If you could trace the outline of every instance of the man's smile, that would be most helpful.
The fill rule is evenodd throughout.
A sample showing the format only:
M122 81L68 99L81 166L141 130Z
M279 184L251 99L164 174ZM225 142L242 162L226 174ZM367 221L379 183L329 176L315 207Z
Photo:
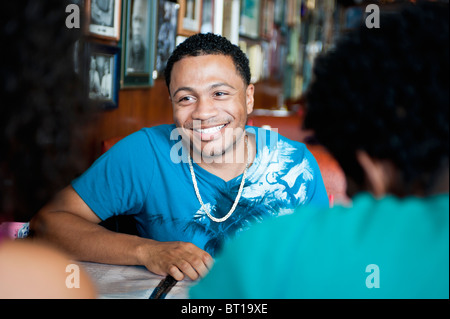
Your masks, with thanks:
M210 141L218 138L221 134L221 131L230 123L225 123L227 124L224 124L213 126L208 127L200 128L195 125L192 129L194 133L197 137L199 136L202 141Z

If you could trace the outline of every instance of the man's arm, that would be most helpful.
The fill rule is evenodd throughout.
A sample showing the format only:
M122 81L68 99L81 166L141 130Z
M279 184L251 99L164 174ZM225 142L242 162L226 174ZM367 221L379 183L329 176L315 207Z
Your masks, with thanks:
M72 186L68 186L56 195L55 199L42 208L31 221L30 225L35 237L44 239L51 242L64 250L79 260L122 265L143 265L156 274L163 275L171 274L176 280L182 280L185 275L194 280L201 276L205 276L213 262L212 257L206 252L193 244L184 242L161 242L136 236L118 233L108 230L97 224L101 221L97 216L74 190Z

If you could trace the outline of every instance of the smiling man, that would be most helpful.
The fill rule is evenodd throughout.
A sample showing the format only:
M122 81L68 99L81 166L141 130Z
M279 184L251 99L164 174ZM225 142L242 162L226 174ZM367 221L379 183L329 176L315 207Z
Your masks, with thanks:
M192 150L194 156L206 170L210 171L227 181L240 174L245 166L245 162L236 158L237 150L244 151L245 146L244 139L244 129L247 119L247 115L253 111L253 98L254 86L245 84L241 76L236 72L229 72L235 68L233 60L230 56L222 55L202 55L186 57L176 63L172 68L173 76L167 75L169 91L173 106L175 124L179 129L180 133L190 145L185 145ZM250 148L255 150L255 141L252 139ZM169 64L168 73L173 64ZM223 156L228 158L223 160ZM228 157L234 154L234 157Z
M241 50L224 38L213 34L199 34L191 37L177 47L168 61L165 76L173 109L174 124L145 128L123 139L101 157L81 176L59 194L56 199L44 207L32 221L31 226L37 236L53 241L81 260L115 264L144 265L152 272L163 275L169 274L179 281L188 275L193 280L205 275L212 266L214 256L227 240L250 226L267 218L290 213L302 205L328 206L328 199L317 163L304 144L291 141L273 132L246 126L247 116L252 112L254 101L254 87L250 82L250 72L247 58ZM114 215L134 215L140 237L108 231L97 223Z

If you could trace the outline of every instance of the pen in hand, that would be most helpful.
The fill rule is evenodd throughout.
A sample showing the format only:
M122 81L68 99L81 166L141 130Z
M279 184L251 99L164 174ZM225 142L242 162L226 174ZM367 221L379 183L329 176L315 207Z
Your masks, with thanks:
M173 278L172 276L168 275L162 280L154 290L150 296L149 299L164 299L171 289L175 286L178 281Z

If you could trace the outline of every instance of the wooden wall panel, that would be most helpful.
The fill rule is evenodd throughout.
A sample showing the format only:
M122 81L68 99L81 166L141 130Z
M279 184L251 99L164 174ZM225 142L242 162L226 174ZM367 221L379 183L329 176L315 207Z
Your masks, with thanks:
M150 88L136 89L125 89L119 91L119 105L117 109L98 112L91 134L92 145L90 154L87 154L90 162L96 159L101 153L101 141L118 136L126 136L144 127L162 124L172 123L172 108L164 80L156 80L154 86Z

